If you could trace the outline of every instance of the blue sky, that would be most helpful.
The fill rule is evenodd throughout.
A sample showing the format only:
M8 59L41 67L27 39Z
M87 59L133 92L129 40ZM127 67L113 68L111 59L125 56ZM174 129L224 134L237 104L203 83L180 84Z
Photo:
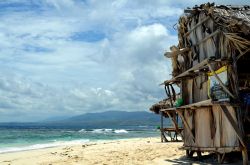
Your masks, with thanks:
M166 97L164 91L158 84L170 77L171 69L170 61L164 58L163 54L172 45L177 44L177 34L173 27L182 13L184 8L193 6L207 1L161 0L119 0L115 1L105 0L0 0L0 118L0 122L11 121L39 121L54 116L69 116L92 112L98 112L110 110L145 111L154 103ZM249 1L233 1L219 0L218 4L249 4Z

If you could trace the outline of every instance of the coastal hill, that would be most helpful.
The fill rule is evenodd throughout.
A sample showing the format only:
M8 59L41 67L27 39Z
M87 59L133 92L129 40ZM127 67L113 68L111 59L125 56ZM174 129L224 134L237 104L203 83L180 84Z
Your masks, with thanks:
M52 117L46 120L38 122L26 123L22 123L18 122L18 123L13 122L9 123L0 123L0 127L2 126L21 127L25 127L29 126L34 127L46 126L44 127L66 128L108 128L131 127L139 127L148 126L156 128L160 124L160 120L159 115L155 115L151 113L144 111L129 112L123 111L105 111L107 112L89 113L88 113L71 117Z
M133 112L119 111L105 111L107 112L92 113L88 113L81 115L75 116L65 119L57 121L51 121L48 123L55 123L53 124L59 123L63 123L69 125L75 126L79 125L87 127L108 127L113 126L111 127L130 126L155 126L159 125L160 120L158 115L154 115L151 113L146 112L142 111Z

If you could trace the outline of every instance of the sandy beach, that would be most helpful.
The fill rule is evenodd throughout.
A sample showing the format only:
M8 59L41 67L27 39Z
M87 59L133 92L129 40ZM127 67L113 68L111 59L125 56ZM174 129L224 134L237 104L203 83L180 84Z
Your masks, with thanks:
M161 143L159 138L137 138L133 139L119 140L91 143L85 144L41 149L26 151L0 154L0 165L167 165L171 164L175 165L180 164L212 164L216 163L214 159L211 163L211 157L207 160L200 162L194 159L189 159L185 157L185 151L178 149L184 144L181 142ZM241 164L241 162L237 162L237 164Z
M75 165L79 164L90 165L98 164L103 165L122 165L133 164L137 165L152 164L179 164L178 161L184 162L181 158L185 155L184 151L177 149L182 146L182 143L160 143L160 138L137 138L135 139L121 140L92 143L80 145L66 146L26 151L19 152L0 154L0 165L31 165L35 164L42 165Z

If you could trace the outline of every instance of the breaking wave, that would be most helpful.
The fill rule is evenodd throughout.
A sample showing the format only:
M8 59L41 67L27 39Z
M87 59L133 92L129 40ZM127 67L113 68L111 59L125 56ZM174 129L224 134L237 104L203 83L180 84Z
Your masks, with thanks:
M119 134L124 133L128 133L128 131L124 129L91 129L89 130L83 129L82 129L77 132L84 133L90 133L103 134L114 133Z

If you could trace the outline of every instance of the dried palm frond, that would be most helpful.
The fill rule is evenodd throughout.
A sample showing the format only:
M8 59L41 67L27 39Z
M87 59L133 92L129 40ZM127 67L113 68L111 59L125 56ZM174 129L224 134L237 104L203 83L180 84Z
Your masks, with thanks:
M233 48L233 47L240 52L241 55L245 50L249 48L250 44L250 41L246 39L239 36L239 34L235 33L223 33L229 45Z

